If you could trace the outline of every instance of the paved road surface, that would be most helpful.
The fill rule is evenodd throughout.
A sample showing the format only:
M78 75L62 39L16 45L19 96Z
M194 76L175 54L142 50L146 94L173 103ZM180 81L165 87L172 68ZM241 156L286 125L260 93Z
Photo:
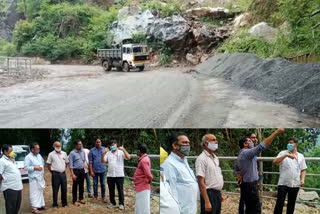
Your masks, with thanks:
M163 127L170 128L176 127L183 128L260 127L319 127L320 119L305 115L285 105L259 100L242 89L236 88L230 84L220 79L207 79L195 73L185 73L189 68L166 68L148 69L143 72L131 72L127 73L114 71L106 73L98 66L64 65L42 65L35 68L49 70L48 75L42 80L31 81L0 88L0 126L7 128L43 128L47 127L54 128L72 128L83 127L106 128L141 128L148 127L159 128Z

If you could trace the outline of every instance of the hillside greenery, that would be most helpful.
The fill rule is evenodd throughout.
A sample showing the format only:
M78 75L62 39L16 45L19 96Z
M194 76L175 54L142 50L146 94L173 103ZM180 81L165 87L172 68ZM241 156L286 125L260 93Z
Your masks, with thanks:
M320 54L320 28L312 29L317 23L320 23L320 14L311 17L312 13L320 9L320 0L313 1L303 0L278 0L266 1L256 0L249 6L248 11L252 15L251 25L261 21L266 21L272 26L281 29L276 39L270 43L255 37L249 35L248 29L243 29L241 30L230 38L219 48L218 52L223 52L234 53L238 52L242 53L247 52L252 53L264 58L271 57L292 57L308 53L309 54Z
M112 44L112 38L108 27L116 20L119 9L125 6L138 4L144 10L150 9L157 12L162 17L167 17L177 13L181 14L191 6L180 0L169 0L165 3L154 0L124 0L112 7L110 1L97 1L89 2L85 0L19 0L18 5L19 11L23 13L25 18L17 23L14 32L12 43L0 40L0 55L15 56L40 56L52 61L68 59L78 59L89 62L95 59L96 48L110 48ZM281 29L276 39L270 43L250 35L247 28L239 30L218 47L218 52L234 53L238 52L242 53L247 52L252 53L264 58L275 57L291 57L303 54L320 54L320 27L312 30L313 26L320 22L320 15L310 16L314 11L319 10L320 0L311 1L305 0L238 0L231 3L225 3L225 7L230 9L239 8L243 11L251 13L250 26L264 20L272 26ZM161 48L159 56L161 65L171 61L175 53L168 47L157 41L145 41L152 46ZM208 18L201 18L201 22L211 25L221 25L222 21ZM217 3L207 1L203 6L222 6ZM0 4L5 11L6 2L5 0Z

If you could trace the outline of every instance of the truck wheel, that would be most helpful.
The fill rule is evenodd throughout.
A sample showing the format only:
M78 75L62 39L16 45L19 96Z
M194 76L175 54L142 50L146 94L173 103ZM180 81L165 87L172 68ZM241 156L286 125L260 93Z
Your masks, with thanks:
M144 70L144 66L140 66L138 67L139 71L143 71Z
M129 72L130 71L130 67L128 63L126 62L124 62L123 67L123 71L125 72Z
M112 64L107 61L109 60L107 60L103 62L103 67L105 71L110 71L112 69L111 65Z

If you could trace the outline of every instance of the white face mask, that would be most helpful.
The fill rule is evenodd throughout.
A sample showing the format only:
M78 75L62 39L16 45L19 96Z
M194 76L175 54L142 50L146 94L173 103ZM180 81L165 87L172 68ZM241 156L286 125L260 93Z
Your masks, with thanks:
M56 148L55 146L54 150L55 148L55 151L59 153L60 151L61 153L61 148Z
M218 144L216 144L208 142L208 148L213 151L217 150L218 148Z

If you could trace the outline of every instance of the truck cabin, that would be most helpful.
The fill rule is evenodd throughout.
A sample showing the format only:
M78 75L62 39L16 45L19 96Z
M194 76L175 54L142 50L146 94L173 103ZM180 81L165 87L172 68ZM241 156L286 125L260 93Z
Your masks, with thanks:
M148 49L147 45L124 45L122 48L122 52L128 54L138 55L142 54L146 55L147 54L148 56L149 52L149 47Z

